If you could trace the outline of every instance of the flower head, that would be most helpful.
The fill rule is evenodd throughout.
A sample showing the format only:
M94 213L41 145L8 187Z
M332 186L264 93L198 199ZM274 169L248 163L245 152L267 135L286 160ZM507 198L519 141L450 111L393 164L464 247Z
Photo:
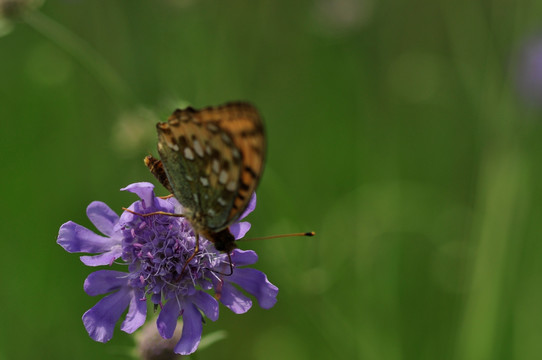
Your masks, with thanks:
M539 33L526 38L519 50L516 61L517 63L517 79L516 77L517 87L519 92L524 101L531 105L538 107L542 107L542 33Z
M233 272L229 277L230 266L228 255L217 251L211 242L200 236L200 249L183 271L184 263L195 253L195 234L189 222L183 218L164 215L141 216L125 211L119 218L105 203L93 202L87 208L87 216L105 236L98 235L83 227L70 221L61 226L57 242L68 252L98 253L94 256L82 256L81 260L88 266L110 265L117 260L128 265L128 272L100 270L90 274L85 281L84 288L88 295L107 295L83 315L84 325L92 339L103 343L111 339L115 324L128 307L128 312L120 330L131 333L138 329L146 320L147 300L161 309L156 325L161 336L167 339L172 337L179 317L183 318L182 336L175 347L175 353L190 354L196 350L201 338L203 314L214 322L218 317L218 300L238 315L247 311L252 307L252 300L232 284L237 285L255 297L262 308L271 308L276 302L278 288L269 282L265 274L255 269L243 267L257 262L256 252L236 249L231 254ZM163 199L155 197L152 183L134 183L123 189L138 195L142 199L130 205L129 210L139 213L157 212L180 213L183 209L175 198ZM236 239L243 237L250 227L250 223L242 222L231 225L230 230ZM255 208L255 195L241 218L242 219Z

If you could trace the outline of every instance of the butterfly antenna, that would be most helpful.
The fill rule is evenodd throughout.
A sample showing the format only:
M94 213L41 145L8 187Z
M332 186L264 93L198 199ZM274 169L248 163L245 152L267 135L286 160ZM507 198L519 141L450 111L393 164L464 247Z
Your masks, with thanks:
M185 262L179 275L176 280L177 281L179 281L182 277L190 261L196 256L199 251L199 233L196 233L195 236L196 243L195 244L195 248L193 253Z
M315 231L310 231L312 232L304 232L287 234L275 235L262 237L258 237L245 239L240 239L236 241L244 241L265 240L278 238L293 237L310 237L315 236Z
M161 211L159 211L148 213L144 213L146 214L136 212L124 207L122 207L123 210L132 214L137 215L142 217L146 217L156 215L162 215L174 217L186 217L186 215L182 214L178 214Z

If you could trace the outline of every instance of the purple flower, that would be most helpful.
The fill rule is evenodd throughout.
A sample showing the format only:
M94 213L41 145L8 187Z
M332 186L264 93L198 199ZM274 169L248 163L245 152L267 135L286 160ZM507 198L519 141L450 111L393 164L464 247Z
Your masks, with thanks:
M126 211L119 217L103 202L92 202L87 209L87 215L96 228L106 236L102 236L70 221L61 226L57 241L67 252L99 253L95 256L82 256L81 260L88 266L111 265L116 259L128 265L128 272L100 270L90 274L85 281L84 288L90 296L108 294L83 315L83 323L91 338L100 342L106 342L112 338L115 324L128 307L128 311L120 329L130 334L144 324L146 318L147 300L162 308L156 322L161 337L172 338L179 316L183 318L182 335L175 348L175 353L187 355L196 351L201 338L203 315L215 322L219 313L217 299L236 314L247 312L252 306L252 300L232 284L237 285L256 298L262 308L271 308L276 302L278 288L269 282L263 272L243 266L254 264L257 260L256 252L236 249L231 254L233 269L231 276L223 275L230 272L228 256L216 250L211 242L200 236L200 250L182 272L185 261L193 254L195 246L195 235L189 222L183 218L161 215L143 217ZM175 198L163 199L155 197L152 183L134 183L123 189L138 195L141 199L128 208L134 212L145 213L160 211L171 213L182 213L182 207ZM230 230L236 239L242 238L251 226L246 221L231 225ZM255 208L256 200L254 195L241 220Z
M518 90L523 99L532 105L540 107L542 106L542 33L526 38L520 49L519 54L517 57L517 84Z

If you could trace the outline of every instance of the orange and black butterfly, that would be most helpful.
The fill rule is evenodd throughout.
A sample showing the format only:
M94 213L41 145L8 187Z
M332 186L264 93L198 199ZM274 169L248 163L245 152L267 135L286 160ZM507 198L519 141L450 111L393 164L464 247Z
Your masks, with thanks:
M169 118L167 122L157 123L159 160L147 155L145 163L156 178L174 195L184 208L183 216L190 222L196 234L196 254L199 244L199 234L212 241L217 250L229 253L236 248L235 240L228 227L239 218L246 208L257 186L263 171L266 147L263 124L259 114L255 107L245 102L231 102L224 105L197 110L190 107L183 110L176 110Z

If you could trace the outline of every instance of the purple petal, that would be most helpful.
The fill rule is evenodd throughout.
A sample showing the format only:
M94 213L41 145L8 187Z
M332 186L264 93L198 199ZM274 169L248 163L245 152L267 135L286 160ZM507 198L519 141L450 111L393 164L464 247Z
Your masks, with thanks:
M122 287L126 287L128 284L128 274L123 272L108 270L99 270L92 273L85 279L84 285L84 289L87 294L91 296L94 296L108 293Z
M165 212L176 213L182 213L181 211L177 211L176 207L174 203L171 199L165 199L155 198L155 206L160 210Z
M241 220L251 213L255 208L256 206L256 193L254 192L247 206L247 207L243 213L239 218L239 220Z
M114 227L119 220L119 216L104 203L99 201L93 201L87 208L87 216L96 227L99 231L108 236L112 236L114 232Z
M540 106L540 102L542 101L542 43L540 34L535 34L526 39L520 50L518 61L518 71L517 82L520 93L530 104Z
M133 225L134 222L142 220L142 216L134 214L128 211L125 211L121 214L119 222L115 229L116 230L122 230L128 224ZM144 201L140 200L133 203L127 209L137 213L148 213L149 207L144 205Z
M175 207L174 203L163 199L157 198L152 198L151 206L145 204L148 204L143 200L132 203L128 208L130 210L139 213L148 213L154 211L162 211L172 213L181 213ZM123 228L126 224L130 224L136 221L141 220L141 216L133 214L125 210L121 215L119 222L115 228L115 231L118 231Z
M125 287L116 292L103 298L93 307L86 312L85 313L82 318L85 328L92 339L99 342L107 342L112 338L115 325L118 320L127 307L130 302L132 294L129 288Z
M235 265L237 267L249 265L251 265L257 262L258 260L258 256L255 252L251 250L247 250L235 249L231 254L232 261Z
M250 309L252 305L252 301L239 290L233 286L226 282L223 283L221 293L220 302L237 314L241 314L246 312Z
M88 266L92 266L111 265L117 258L121 257L122 253L122 247L119 245L111 250L102 254L94 256L81 256L80 259L84 264Z
M123 228L125 228L126 224L131 224L141 216L133 214L127 211L125 211L121 214L119 222L115 228L115 231L122 231ZM132 204L128 207L129 210L137 212L142 212L142 210L140 209L136 209L138 203L139 205L141 201L139 201Z
M176 354L187 355L193 353L197 348L201 339L202 327L202 317L195 305L189 302L183 302L183 328L181 337L174 350Z
M154 205L154 198L155 198L153 190L154 189L154 185L150 183L146 182L140 182L138 183L131 184L126 187L121 189L121 191L128 191L134 193L139 196L144 203L146 208Z
M219 313L219 308L217 300L209 294L202 291L197 291L195 295L190 297L190 299L198 308L202 310L206 317L213 321L217 321Z
M246 233L250 230L251 226L252 225L248 222L242 222L231 225L229 228L230 231L236 240L237 240L245 236Z
M69 221L61 226L57 240L57 243L70 253L78 252L93 253L102 253L110 250L114 246L120 244L120 240L116 240L98 235L84 227L73 222Z
M184 211L184 207L180 203L175 197L172 197L165 199L175 210L173 210L177 213L183 213Z
M277 300L278 289L276 286L269 282L265 274L255 269L249 268L243 268L239 269L235 269L234 273L226 280L237 284L246 291L256 297L260 306L265 309L273 307Z
M170 298L168 302L164 306L161 310L159 315L157 319L157 328L159 333L163 338L168 339L172 337L174 333L177 323L180 312L179 304L176 298Z
M147 309L144 292L139 290L134 290L134 295L131 299L129 309L125 320L121 326L121 330L131 334L144 324L146 317L146 311Z

